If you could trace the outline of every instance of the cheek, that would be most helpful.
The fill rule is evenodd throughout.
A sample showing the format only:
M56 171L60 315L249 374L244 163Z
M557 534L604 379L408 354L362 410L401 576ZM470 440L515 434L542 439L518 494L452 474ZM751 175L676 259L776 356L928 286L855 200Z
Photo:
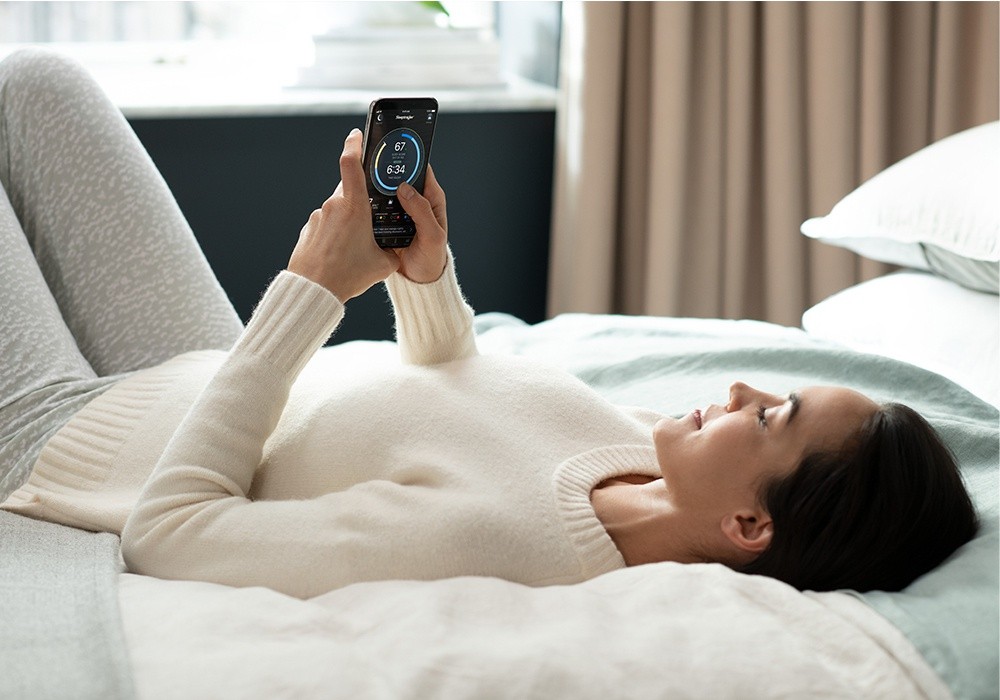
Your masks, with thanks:
M676 491L689 490L702 484L707 486L712 482L711 472L716 471L715 445L718 437L695 429L683 419L663 419L655 425L653 438L659 467L665 484Z
M654 427L654 440L659 466L666 483L712 493L718 493L735 489L740 490L746 481L753 478L762 466L760 447L751 437L746 435L735 425L719 425L708 427L700 431L686 431L675 421L669 423L662 421Z

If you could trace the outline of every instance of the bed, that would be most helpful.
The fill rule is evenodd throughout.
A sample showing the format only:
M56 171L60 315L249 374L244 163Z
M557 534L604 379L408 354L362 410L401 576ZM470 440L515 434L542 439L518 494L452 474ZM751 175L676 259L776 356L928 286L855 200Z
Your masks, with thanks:
M848 195L828 216L803 224L803 233L906 268L850 288L807 311L801 329L744 321L566 314L533 326L501 313L476 316L480 351L537 357L574 373L616 403L678 414L722 399L735 378L780 392L806 384L840 384L858 388L874 398L906 402L926 415L955 453L983 523L978 536L939 567L900 593L800 592L771 579L737 574L719 565L654 564L614 571L580 585L533 588L494 579L468 577L431 582L397 581L357 584L304 602L264 589L156 579L122 571L115 537L30 521L0 511L0 672L1 697L276 698L345 697L428 698L787 697L996 698L1000 673L998 518L1000 308L995 287L1000 217L995 200L998 124L934 144ZM976 187L960 187L939 201L941 160L961 157L966 178L993 181L986 199ZM391 343L356 341L322 350L373 362L392 361L396 351ZM914 236L914 220L933 215L934 225ZM872 247L879 238L891 243L889 254ZM969 165L985 152L993 155L983 166ZM945 210L963 210L958 222ZM902 212L917 203L923 212Z

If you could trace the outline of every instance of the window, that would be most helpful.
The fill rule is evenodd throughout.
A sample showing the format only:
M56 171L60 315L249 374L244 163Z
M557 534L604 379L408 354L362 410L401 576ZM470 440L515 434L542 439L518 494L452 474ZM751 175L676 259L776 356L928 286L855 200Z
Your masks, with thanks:
M134 94L144 84L160 92L184 86L187 92L231 92L277 88L391 89L411 86L446 89L495 88L506 85L514 74L555 86L560 3L455 2L261 1L0 2L0 56L21 44L49 44L80 59L112 93L128 88Z

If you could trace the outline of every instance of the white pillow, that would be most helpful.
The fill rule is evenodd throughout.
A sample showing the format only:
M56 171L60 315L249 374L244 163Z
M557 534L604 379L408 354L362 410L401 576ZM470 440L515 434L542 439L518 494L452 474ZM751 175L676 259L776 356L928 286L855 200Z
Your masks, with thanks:
M1000 407L1000 297L966 289L950 281L925 272L902 271L874 279L846 289L807 310L802 318L802 326L810 335L839 343L857 351L883 355L928 369L948 378L996 406Z
M839 202L827 216L808 219L800 228L806 236L849 249L861 255L884 262L930 271L972 288L997 294L1000 287L1000 122L993 122L955 134L928 146L891 166L863 184Z

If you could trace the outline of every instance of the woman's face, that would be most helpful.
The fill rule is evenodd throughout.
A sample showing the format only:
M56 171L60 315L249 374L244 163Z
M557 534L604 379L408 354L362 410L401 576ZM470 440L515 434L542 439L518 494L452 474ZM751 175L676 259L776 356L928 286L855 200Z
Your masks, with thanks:
M790 473L808 453L824 449L837 449L878 409L877 405L859 392L839 387L806 387L786 396L765 393L740 382L732 384L728 404L698 409L680 419L664 418L654 427L654 442L660 468L673 505L707 516L756 506L758 489L766 477Z

